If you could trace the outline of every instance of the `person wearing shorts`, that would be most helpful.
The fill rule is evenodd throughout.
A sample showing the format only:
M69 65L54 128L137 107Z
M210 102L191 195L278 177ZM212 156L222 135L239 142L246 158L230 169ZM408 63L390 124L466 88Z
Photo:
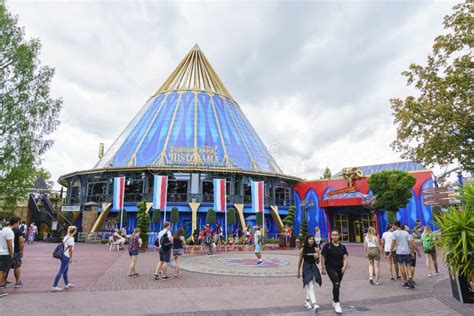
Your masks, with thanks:
M262 236L261 227L260 225L254 228L254 238L255 250L254 252L257 258L258 258L257 265L259 265L263 263L262 254L261 256L263 240Z
M13 271L15 279L15 288L21 288L23 285L21 281L21 270L22 260L24 249L24 245L25 241L24 234L19 228L13 228L14 236L14 254L13 259L11 264L11 268ZM6 280L9 273L7 271Z
M167 266L171 259L171 249L167 250L163 249L162 240L165 235L172 243L173 237L170 231L170 223L165 221L163 230L159 232L157 238L160 242L159 249L160 262L157 265L155 270L154 279L157 280L159 279L161 274L161 279L165 280L170 278L166 275L167 271Z
M18 229L20 222L20 218L17 216L12 216L9 222L9 226L4 226L0 232L0 297L4 297L8 295L8 293L3 292L3 289L6 285L6 276L11 267L13 259L14 253L14 234L13 229Z
M402 288L410 289L414 289L415 285L412 279L411 268L411 255L414 251L414 247L413 242L410 238L409 233L401 229L401 223L395 220L394 225L396 229L393 234L393 238L391 248L391 252L396 249L397 259L402 277L405 282L402 286Z
M391 280L394 281L397 279L401 279L399 272L398 263L396 259L396 255L395 251L391 252L391 246L393 238L393 226L388 223L386 232L382 233L381 243L383 250L384 248L385 257L387 260L387 267L388 271L391 276ZM396 279L394 278L396 274Z
M180 228L175 234L173 238L173 251L172 249L174 260L175 258L175 275L173 275L177 278L181 278L180 267L180 258L184 253L185 242L184 233L184 229Z
M380 267L380 243L374 227L368 227L368 232L364 239L364 246L367 256L369 263L369 280L370 284L374 285L379 285ZM373 279L375 275L375 284Z
M130 278L134 277L139 275L140 274L136 272L136 263L138 258L139 250L142 244L142 241L140 237L141 231L138 227L133 232L131 236L130 236L128 248L129 254L131 257L131 263L129 267L128 276Z

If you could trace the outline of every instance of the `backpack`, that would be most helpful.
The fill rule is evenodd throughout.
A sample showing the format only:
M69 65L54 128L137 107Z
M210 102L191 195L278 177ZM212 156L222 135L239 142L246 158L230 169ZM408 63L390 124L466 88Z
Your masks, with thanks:
M423 237L422 244L423 250L427 252L431 252L434 248L434 242L432 234L427 234Z
M53 252L53 257L57 259L62 259L62 258L64 255L65 250L66 250L64 246L64 242L61 242L61 243L57 245ZM69 237L66 241L70 238L72 237Z
M168 236L168 235L167 231L160 239L160 243L161 247L162 250L167 251L171 250L171 249L173 245L171 241Z
M208 244L212 244L213 241L212 234L211 232L207 232L205 236L205 243Z

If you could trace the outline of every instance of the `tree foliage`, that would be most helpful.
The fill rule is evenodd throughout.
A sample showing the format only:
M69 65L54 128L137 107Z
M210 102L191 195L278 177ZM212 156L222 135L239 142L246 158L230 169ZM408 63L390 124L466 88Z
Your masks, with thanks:
M373 206L375 209L384 210L392 212L396 212L400 208L406 207L412 195L411 190L417 181L412 175L407 172L395 170L391 171L382 171L371 175L368 180L369 186L375 196L375 200Z
M152 221L153 223L157 224L161 222L161 210L159 209L155 209L153 210Z
M19 200L24 198L28 190L35 181L35 166L40 163L39 157L52 146L53 141L45 138L56 129L59 123L58 118L62 103L61 99L53 99L50 95L50 83L54 73L54 69L41 64L39 59L40 43L37 39L26 40L24 30L17 25L17 17L12 16L6 9L4 5L0 3L0 27L1 31L0 42L0 195L5 209L14 210Z
M402 157L419 161L430 166L435 164L446 165L457 161L467 170L474 170L474 110L472 98L473 92L473 74L474 63L472 58L474 41L474 24L473 20L474 2L467 0L466 2L456 5L453 14L444 18L444 26L448 33L435 38L431 54L429 55L425 66L411 64L408 70L402 73L407 79L408 85L412 85L419 91L417 96L408 96L404 100L397 98L391 100L394 120L397 125L397 137L391 146L396 150L402 152Z
M263 225L263 216L264 218L263 212L260 212L256 213L256 224L259 225Z
M150 222L150 217L148 213L146 213L146 202L141 202L137 203L137 225L139 229L140 227L141 233L141 237L144 246L147 246L148 242L148 229Z
M227 224L230 225L234 225L237 223L236 214L236 210L234 208L230 208L228 209L227 218Z
M289 211L288 209L288 214L283 220L284 223L291 227L293 227L294 218L295 216L296 210L295 206L290 206Z
M173 207L170 214L170 222L174 224L175 227L174 227L176 230L176 225L179 221L179 217L180 217L178 208L177 207Z
M206 216L206 224L215 224L216 220L216 213L213 208L209 208L207 213Z
M300 240L300 245L303 245L305 239L308 233L308 225L306 216L305 216L302 221L300 228L300 230L298 236L299 242Z

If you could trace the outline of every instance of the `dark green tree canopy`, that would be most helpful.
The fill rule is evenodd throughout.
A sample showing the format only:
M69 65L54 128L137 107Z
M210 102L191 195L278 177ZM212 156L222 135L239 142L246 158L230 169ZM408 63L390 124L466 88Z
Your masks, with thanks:
M20 199L24 198L36 179L35 168L40 162L40 156L53 145L53 141L45 138L56 129L59 124L58 119L62 103L61 99L53 99L50 95L50 84L55 69L41 65L39 58L40 42L36 39L27 40L23 29L17 25L17 19L8 12L3 4L0 4L0 27L1 31L0 40L0 198L3 202L5 209L14 209Z
M160 223L161 221L161 210L159 209L155 209L153 210L152 221L154 223Z
M394 170L392 171L384 171L372 174L368 180L369 187L372 191L375 197L374 208L388 211L395 212L400 208L406 207L412 195L411 190L417 181L412 175L407 172Z
M170 222L175 224L179 222L179 211L177 207L173 207L171 211L170 218Z
M216 220L216 212L211 208L209 208L206 217L206 224L215 224Z
M428 166L437 164L446 165L455 162L459 162L465 170L474 170L474 109L473 102L474 64L473 60L474 32L474 2L467 0L466 2L456 5L453 14L444 18L444 26L448 33L435 38L432 51L428 58L425 66L415 64L411 64L408 70L402 73L407 79L408 85L413 85L418 91L418 96L409 96L404 99L396 98L391 100L395 124L397 125L397 138L392 144L393 149L402 152L402 157L421 162Z
M227 224L230 225L235 225L237 223L236 216L236 210L234 208L230 208L228 209L227 218Z
M137 204L137 225L139 229L140 227L141 233L141 238L144 243L144 245L147 245L148 239L148 229L150 222L150 217L148 213L146 213L146 202L140 202L138 203Z

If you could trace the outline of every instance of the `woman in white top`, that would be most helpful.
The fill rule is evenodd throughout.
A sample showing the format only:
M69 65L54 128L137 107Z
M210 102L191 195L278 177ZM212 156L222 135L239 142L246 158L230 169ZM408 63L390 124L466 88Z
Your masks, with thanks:
M375 276L375 285L379 285L380 265L380 243L379 239L376 234L374 227L369 227L368 232L364 240L364 248L366 252L366 256L369 261L369 280L370 284L374 285L373 276Z
M64 252L61 258L61 263L60 268L54 280L53 286L51 290L53 292L58 292L63 290L63 288L59 288L58 284L62 276L65 284L65 289L71 288L75 285L69 282L68 275L69 266L72 262L73 253L74 245L74 236L77 231L77 226L70 226L66 235L63 240L64 248Z

